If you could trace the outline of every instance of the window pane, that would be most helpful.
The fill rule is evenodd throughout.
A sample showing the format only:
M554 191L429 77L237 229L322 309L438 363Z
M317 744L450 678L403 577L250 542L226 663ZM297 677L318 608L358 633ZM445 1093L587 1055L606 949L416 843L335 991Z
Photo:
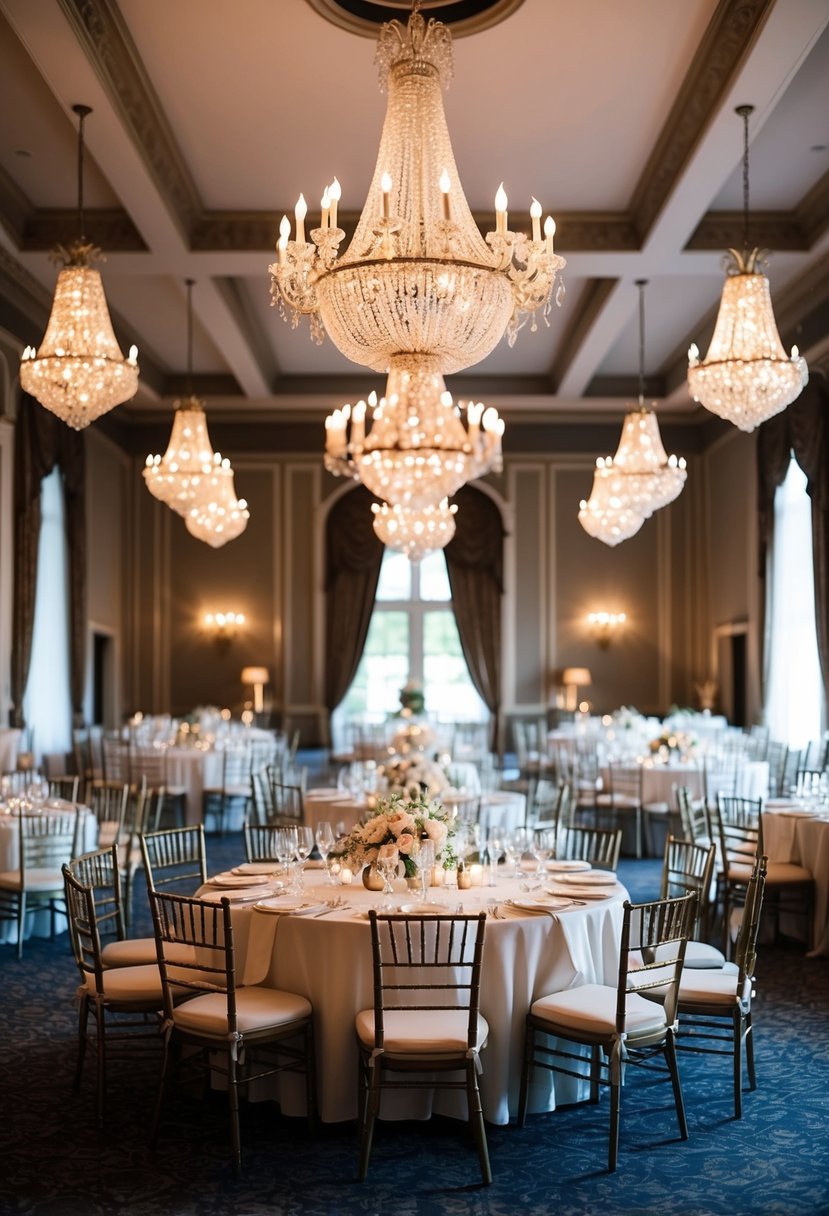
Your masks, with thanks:
M348 715L364 716L379 720L399 708L399 694L408 677L409 667L409 622L407 612L376 609L371 619L365 650L353 682L340 708Z
M441 549L427 554L420 563L420 596L421 600L445 602L451 598L445 555Z
M407 557L403 554L388 548L384 552L376 597L377 601L398 601L409 600L411 593L411 565Z
M424 613L424 677L427 713L442 721L487 721L489 716L487 708L472 684L462 651L455 618L451 610L436 610Z

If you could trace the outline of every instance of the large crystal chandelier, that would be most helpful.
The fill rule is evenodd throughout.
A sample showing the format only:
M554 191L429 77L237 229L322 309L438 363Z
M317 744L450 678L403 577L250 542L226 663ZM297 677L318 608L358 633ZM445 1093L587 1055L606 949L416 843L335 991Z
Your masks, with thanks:
M72 108L79 118L78 155L78 239L67 248L59 245L50 257L63 266L58 275L49 322L39 350L27 345L21 362L20 381L22 388L74 429L79 430L135 394L138 381L137 348L133 345L125 361L113 331L100 274L89 263L102 258L101 251L86 239L83 196L84 119L92 110L83 104Z
M236 500L233 472L229 461L213 450L209 436L203 402L192 393L193 334L192 279L187 279L187 395L173 404L175 410L171 434L165 454L148 455L143 473L146 486L154 497L184 517L188 532L216 548L237 536L246 528L249 514L245 500Z
M689 350L688 386L692 396L707 409L748 432L784 409L797 398L808 380L808 369L796 346L792 347L791 358L787 357L776 327L767 277L757 269L764 256L764 251L749 248L749 152L748 123L754 106L740 105L736 110L744 125L743 178L743 251L729 249L726 261L726 276L713 336L706 358L700 362L698 347L693 343Z
M636 280L639 293L639 384L638 407L625 415L618 447L614 456L598 459L590 500L580 503L579 520L588 533L607 544L615 545L635 534L651 514L672 502L681 492L687 476L685 459L666 455L655 413L645 407L645 344L644 290L647 280Z
M297 206L295 239L290 241L288 218L283 216L271 291L296 320L299 313L312 315L312 334L319 342L324 328L340 351L353 361L383 373L407 354L431 355L445 375L483 360L507 331L511 343L526 318L540 308L547 314L557 270L566 264L553 250L554 222L548 216L542 237L540 204L532 201L532 239L508 229L506 196L501 186L496 197L496 228L483 240L461 188L444 113L441 88L453 75L451 33L441 21L423 18L416 0L406 28L394 20L381 27L376 58L388 103L373 180L351 243L340 257L337 252L346 233L336 225L340 184L325 188L320 227L311 231L312 244L305 240L306 203L301 195Z
M412 563L417 563L428 553L445 547L455 535L455 524L456 504L450 506L447 499L443 499L439 504L418 509L386 504L372 504L374 532L386 546L404 553Z
M459 408L455 406L432 356L408 356L407 366L396 365L389 371L386 394L378 403L373 393L364 401L335 410L326 420L325 466L330 472L361 480L373 494L393 505L415 510L433 506L456 493L465 482L501 468L503 423L494 408L485 409L481 403L468 403L465 425Z

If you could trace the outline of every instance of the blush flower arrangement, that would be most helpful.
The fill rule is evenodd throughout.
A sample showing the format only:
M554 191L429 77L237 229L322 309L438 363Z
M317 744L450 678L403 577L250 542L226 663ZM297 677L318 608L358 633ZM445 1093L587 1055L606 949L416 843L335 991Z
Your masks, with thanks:
M340 843L336 851L338 856L356 872L364 866L376 863L379 858L403 861L406 877L415 877L417 873L416 856L422 840L426 839L434 842L436 865L451 869L457 862L453 847L454 825L451 818L440 804L425 797L409 798L402 794L394 794L389 798L379 799L374 814L364 822L357 825Z

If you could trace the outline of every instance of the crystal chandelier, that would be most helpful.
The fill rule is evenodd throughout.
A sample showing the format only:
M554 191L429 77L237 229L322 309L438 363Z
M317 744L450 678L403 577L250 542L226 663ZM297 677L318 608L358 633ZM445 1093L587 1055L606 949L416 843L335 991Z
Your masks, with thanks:
M214 548L218 548L239 536L246 528L249 518L249 513L245 499L237 499L234 486L234 475L229 461L224 458L205 479L203 495L191 505L185 516L186 529L191 535Z
M655 413L645 407L644 290L647 280L636 280L639 293L639 383L638 408L625 414L618 448L613 458L599 458L590 500L581 504L579 519L587 533L608 544L615 545L635 534L650 514L672 502L681 492L687 476L685 459L666 455Z
M111 409L134 396L138 382L137 348L133 345L125 361L113 331L100 273L90 267L90 262L101 259L101 251L86 239L83 199L83 125L91 107L76 104L73 108L79 119L78 158L78 239L67 248L59 245L50 257L63 265L58 276L48 325L39 349L27 345L20 366L20 386L75 430L80 430Z
M192 392L192 352L193 340L192 279L187 279L187 395L173 404L175 410L171 435L164 455L148 455L143 472L145 483L153 496L184 517L188 532L216 548L237 536L246 528L249 514L245 500L236 500L232 467L228 460L212 450L203 403Z
M725 264L726 276L713 336L706 358L700 362L698 347L693 343L689 350L688 384L691 395L707 409L748 432L784 409L797 398L808 380L808 369L796 346L792 347L791 358L787 357L776 327L767 277L756 268L764 256L764 251L749 248L749 152L748 123L754 106L740 105L736 110L744 125L743 178L743 252L729 249Z
M374 516L373 527L376 534L386 546L404 553L412 563L417 563L428 553L445 547L455 534L455 516L458 506L449 504L445 497L439 504L418 509L372 503Z
M483 239L466 202L455 163L444 112L441 89L451 79L453 64L450 30L441 22L423 17L416 0L406 27L394 20L381 26L376 57L382 87L388 91L388 103L373 180L351 243L340 257L337 252L346 233L337 226L337 207L341 191L336 179L323 195L321 225L305 240L306 203L301 195L295 211L296 231L291 241L288 217L283 217L277 248L278 261L271 267L273 300L288 309L295 325L300 314L311 314L312 336L320 342L325 330L344 356L381 373L413 353L432 356L443 375L453 373L485 358L507 331L511 345L526 318L540 309L547 316L557 271L566 263L553 252L554 221L548 216L541 235L541 204L532 200L532 239L508 229L506 197L501 185L496 196L496 227Z
M392 505L416 510L437 506L443 499L453 496L464 482L501 469L503 422L494 408L485 409L481 403L470 403L466 408L466 424L431 356L409 356L407 368L397 364L389 372L385 396L377 403L376 395L334 411L326 420L325 467L332 473L361 480L371 492Z
M597 461L590 498L581 501L578 516L580 524L589 535L612 547L637 534L644 521L644 517L629 505L623 475L614 469L612 459L599 457Z

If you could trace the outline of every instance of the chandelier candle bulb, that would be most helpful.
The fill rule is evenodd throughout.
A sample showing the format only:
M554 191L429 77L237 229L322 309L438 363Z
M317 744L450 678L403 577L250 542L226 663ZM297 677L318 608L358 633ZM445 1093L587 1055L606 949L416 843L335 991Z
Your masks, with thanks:
M451 183L448 170L444 167L439 180L439 184L443 199L443 217L446 222L450 222L451 218L450 197Z
M302 245L306 244L305 237L304 221L307 213L307 205L303 194L301 193L295 207L296 235L296 240L297 244Z
M352 451L358 451L362 449L364 443L365 429L366 401L360 400L355 404L352 414L351 441Z
M546 252L548 256L554 254L554 237L556 230L556 225L554 219L548 215L545 220L544 231L546 242Z
M280 224L280 233L277 245L279 264L284 266L287 247L290 235L290 222L287 215L283 215Z
M541 238L541 232L540 223L542 211L541 205L537 199L533 198L530 210L530 214L532 222L532 238L534 242L539 242Z
M341 197L341 186L335 175L332 183L328 188L328 192L330 200L330 227L335 230L338 225L338 203Z
M330 226L330 199L329 188L327 185L321 198L321 227L327 230Z
M507 215L508 199L502 182L499 187L495 197L496 229L496 235L506 235L507 231Z
M390 216L390 193L392 185L392 181L388 172L384 172L381 179L382 211L382 218L387 221Z

